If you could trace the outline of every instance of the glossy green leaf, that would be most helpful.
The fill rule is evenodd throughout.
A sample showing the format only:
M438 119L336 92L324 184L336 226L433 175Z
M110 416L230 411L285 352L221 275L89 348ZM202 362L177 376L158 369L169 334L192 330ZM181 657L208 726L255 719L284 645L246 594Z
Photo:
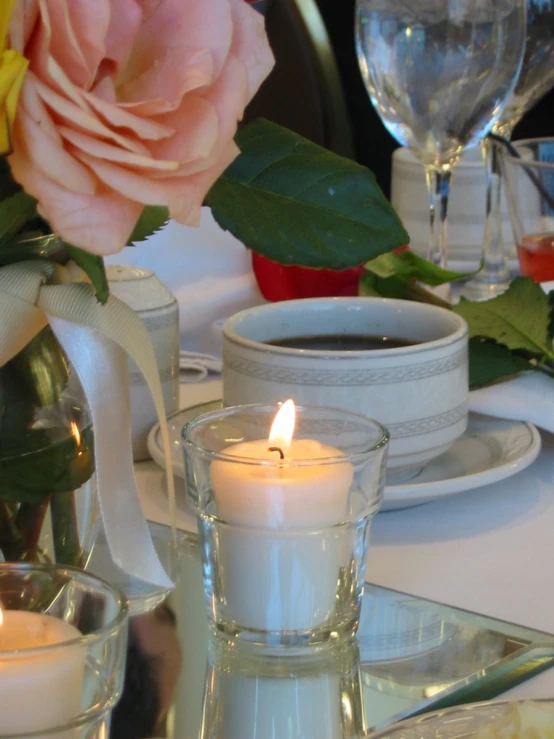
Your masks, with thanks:
M169 217L168 208L164 206L145 206L128 240L128 245L145 240L153 234L161 229L168 221Z
M94 471L93 436L91 428L84 429L79 440L75 440L72 436L68 436L66 427L29 430L24 438L19 433L11 438L6 434L3 435L0 451L0 499L15 502L38 502L50 494L64 493L78 489L91 477Z
M473 337L469 343L469 383L471 388L480 387L510 376L522 371L534 369L528 359L513 352L506 347L481 337Z
M411 250L405 250L397 253L390 252L381 255L365 264L366 271L384 279L394 277L414 280L430 286L437 286L453 282L470 277L474 272L462 273L444 269L421 257Z
M99 256L90 253L66 243L65 245L68 251L70 256L82 270L86 273L95 289L97 299L103 304L107 301L109 294L109 288L103 259Z
M548 298L539 284L527 277L519 277L514 280L506 292L488 301L474 302L462 298L459 304L452 309L468 322L470 337L483 336L505 346L510 350L524 351L538 357L554 360L554 353L549 335L550 307Z
M10 242L26 224L30 220L36 215L36 200L22 190L0 201L0 251L3 245L11 243Z
M251 249L277 262L318 268L343 269L359 264L380 254L408 243L409 236L369 170L348 159L336 155L277 125L264 120L258 120L243 128L236 137L241 153L210 190L205 202L210 206L217 222Z

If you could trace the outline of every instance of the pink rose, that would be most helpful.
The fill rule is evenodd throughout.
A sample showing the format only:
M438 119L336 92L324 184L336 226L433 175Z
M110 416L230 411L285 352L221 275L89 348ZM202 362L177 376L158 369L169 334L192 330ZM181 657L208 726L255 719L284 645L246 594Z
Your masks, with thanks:
M125 244L145 204L168 206L171 217L184 224L198 224L201 203L207 191L238 153L233 137L244 109L272 67L273 59L264 31L262 17L242 0L17 0L10 30L12 46L22 51L31 63L23 87L13 134L13 153L9 159L14 178L38 200L39 209L54 231L70 243L99 255L118 252Z

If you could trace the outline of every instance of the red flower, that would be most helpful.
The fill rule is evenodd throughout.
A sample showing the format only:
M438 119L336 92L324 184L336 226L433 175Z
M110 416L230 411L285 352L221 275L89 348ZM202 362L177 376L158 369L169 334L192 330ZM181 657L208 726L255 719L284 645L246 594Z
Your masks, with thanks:
M358 280L363 271L362 265L342 271L323 270L281 265L253 252L253 269L261 292L265 299L273 302L298 298L342 296L353 296L358 294Z

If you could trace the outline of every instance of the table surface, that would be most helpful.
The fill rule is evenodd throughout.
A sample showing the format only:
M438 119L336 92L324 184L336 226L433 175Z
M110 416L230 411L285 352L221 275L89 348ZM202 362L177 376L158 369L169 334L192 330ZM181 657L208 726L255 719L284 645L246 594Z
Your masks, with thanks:
M529 468L506 480L421 506L378 514L373 523L366 576L373 583L547 632L554 633L554 436L543 433L543 448L539 457ZM138 463L135 468L140 497L145 515L149 520L165 523L169 521L164 472L153 461ZM221 381L211 380L202 384L181 384L181 408L221 398ZM554 668L514 688L505 695L517 697L554 697ZM185 501L183 482L177 479L178 528L196 531L195 520Z

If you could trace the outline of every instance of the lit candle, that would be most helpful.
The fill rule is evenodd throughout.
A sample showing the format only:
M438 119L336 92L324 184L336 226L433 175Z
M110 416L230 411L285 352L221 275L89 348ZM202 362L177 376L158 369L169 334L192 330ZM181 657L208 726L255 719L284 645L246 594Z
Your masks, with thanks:
M240 527L237 531L227 526L219 537L220 555L219 559L227 602L226 616L244 627L274 631L310 629L325 622L334 607L341 556L341 531L335 526L345 521L348 497L353 477L353 466L340 450L311 439L293 439L295 412L293 401L287 401L278 412L267 440L241 442L226 448L221 453L228 460L218 459L211 464L211 473L218 518Z
M44 731L65 725L80 714L82 697L86 651L81 647L64 643L83 638L81 632L74 626L51 616L37 613L15 610L0 610L0 736ZM71 737L72 733L65 733L63 737Z

